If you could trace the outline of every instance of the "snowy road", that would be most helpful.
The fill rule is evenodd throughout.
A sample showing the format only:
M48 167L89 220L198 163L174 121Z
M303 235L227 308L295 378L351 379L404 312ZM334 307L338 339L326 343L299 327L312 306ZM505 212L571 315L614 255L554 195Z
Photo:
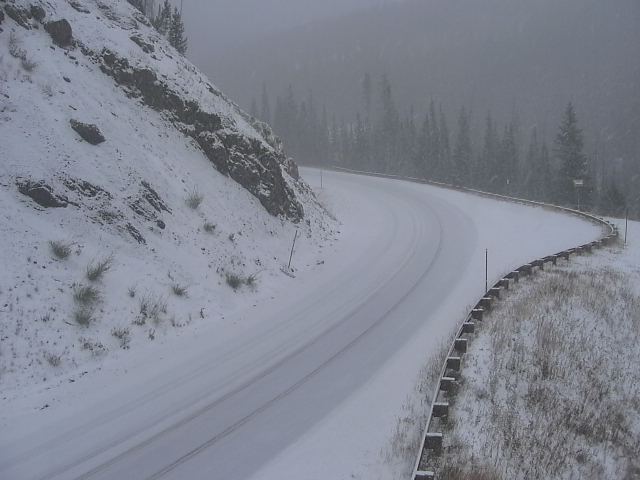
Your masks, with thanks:
M53 411L20 416L0 433L0 479L110 478L223 479L299 475L286 459L296 455L299 463L331 464L331 458L301 458L314 430L317 439L327 434L315 426L330 423L363 387L389 391L389 365L397 365L405 347L421 337L427 349L459 322L467 307L483 292L484 247L491 249L491 279L521 263L597 237L599 228L568 216L411 183L325 172L321 196L343 223L342 238L322 267L298 276L294 286L247 314L247 324L230 335L218 335L214 329L178 339L168 352L149 350L122 376L97 375L83 384L83 396L71 396ZM372 401L368 415L372 418L399 406ZM320 182L316 170L302 171L314 187ZM344 440L358 438L352 427L344 425ZM406 371L415 373L420 365L406 365ZM333 439L334 448L340 448L340 437Z

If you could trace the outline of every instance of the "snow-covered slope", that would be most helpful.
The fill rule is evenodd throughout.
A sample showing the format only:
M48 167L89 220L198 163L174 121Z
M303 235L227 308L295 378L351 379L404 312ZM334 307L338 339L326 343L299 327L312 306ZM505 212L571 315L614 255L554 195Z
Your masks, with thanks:
M306 242L306 255L313 259L320 245L335 234L334 221L327 217L270 130L241 111L160 36L136 10L123 0L49 1L0 2L0 152L0 333L0 386L31 383L85 366L95 358L174 334L192 322L216 322L243 303L268 294L283 274L295 228L299 228ZM98 280L88 280L87 268L109 258L111 267ZM68 258L55 258L50 243L71 247Z

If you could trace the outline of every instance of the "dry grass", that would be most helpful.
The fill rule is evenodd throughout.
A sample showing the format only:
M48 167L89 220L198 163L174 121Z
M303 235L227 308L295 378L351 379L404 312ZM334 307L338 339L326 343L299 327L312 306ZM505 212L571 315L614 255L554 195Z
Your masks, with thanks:
M188 207L194 210L198 209L204 200L204 196L196 189L195 189L188 194L185 199L185 202Z
M79 305L84 307L88 307L94 305L99 302L101 297L98 289L92 286L87 286L77 285L72 289L74 290L73 297L75 303Z
M148 294L140 299L139 310L139 314L133 322L135 325L144 326L150 320L156 326L162 322L162 316L167 313L167 303L163 296L156 296Z
M90 281L95 282L101 279L104 275L104 274L110 270L113 264L113 256L110 255L102 259L93 261L87 266L86 273L87 279Z
M50 241L49 246L52 253L58 260L63 260L69 257L72 252L72 246L71 244L59 241Z
M451 471L467 472L479 457L496 469L489 478L515 479L536 478L637 478L640 468L637 454L640 450L640 344L640 297L633 289L635 277L614 270L584 266L570 269L558 269L543 274L502 303L487 317L485 329L472 345L464 372L466 379L460 394L461 400L451 414L460 426L454 427L454 435L446 441L444 462ZM475 350L479 344L485 351ZM446 478L476 478L455 476Z
M113 328L111 332L112 336L119 340L120 347L123 349L128 349L130 345L130 332L129 328L123 327L118 328Z
M388 445L382 453L383 457L387 463L392 463L401 465L400 478L409 478L411 473L427 422L432 398L439 381L442 367L448 353L455 331L428 357L420 371L414 390L407 398L403 406L403 414L398 417L395 428Z
M93 311L91 309L84 307L80 307L74 311L73 316L75 323L79 325L84 327L88 327L92 323L93 323L95 319L93 315Z
M188 287L178 284L173 284L172 287L172 291L176 296L181 297L186 297L188 294Z

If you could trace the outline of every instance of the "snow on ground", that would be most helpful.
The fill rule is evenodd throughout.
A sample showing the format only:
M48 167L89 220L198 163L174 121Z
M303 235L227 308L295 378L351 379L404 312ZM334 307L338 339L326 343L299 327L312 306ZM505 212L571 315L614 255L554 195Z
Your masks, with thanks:
M217 322L198 322L164 345L154 342L103 362L99 373L60 382L56 388L36 389L27 395L3 398L0 443L0 473L16 478L69 478L93 469L95 478L148 477L162 470L165 478L247 478L254 474L256 478L394 478L407 468L402 462L385 465L384 454L423 361L484 290L484 248L490 248L490 279L494 279L524 261L598 237L599 228L569 216L417 184L334 173L324 174L324 190L320 190L317 170L302 171L332 213L342 221L340 240L316 257L311 243L301 243L294 261L305 268L295 278L272 284L271 297L250 303L244 292L244 306Z
M129 360L131 353L155 342L163 344L192 327L213 325L221 332L241 326L229 325L228 316L267 299L294 281L280 271L287 264L295 229L300 232L294 266L302 270L316 267L325 257L322 250L335 241L337 225L302 186L294 187L307 215L300 225L269 215L255 198L234 181L217 172L198 146L158 112L129 97L77 48L68 50L54 47L43 27L25 30L6 17L0 33L0 239L0 266L0 386L3 402L72 381L102 366L106 358ZM188 61L180 57L154 30L131 18L132 7L125 1L83 2L92 13L82 13L65 1L47 3L48 20L68 18L77 40L99 52L104 46L130 59L131 64L152 67L171 88L221 116L225 128L267 143L247 122L245 115L214 88ZM63 188L72 203L65 208L42 208L18 191L16 181L21 178L44 179L54 188ZM98 124L107 141L96 147L85 142L69 127L69 118ZM88 266L112 257L111 267L97 282L87 279ZM152 37L156 48L153 56L147 55L128 37L134 33ZM29 71L8 51L13 43L35 66ZM57 259L51 251L50 241L71 247L67 259ZM252 285L240 285L236 292L227 283L227 274L255 280ZM90 286L100 299L79 300L75 294ZM78 325L76 313L91 308L89 326ZM202 198L201 206L189 208L185 201L196 190ZM131 232L145 239L143 244L135 240Z
M255 480L269 480L283 478L299 478L307 480L334 479L404 479L409 475L418 452L398 452L404 445L395 445L398 427L403 431L400 437L409 438L421 435L421 425L398 426L404 418L426 399L417 397L415 386L422 366L438 351L441 344L459 324L484 291L484 249L489 248L489 280L490 284L515 267L534 259L598 238L601 229L571 216L433 187L408 183L404 185L408 196L416 195L427 206L442 200L459 209L474 225L473 233L465 232L470 238L456 238L443 233L443 241L458 245L460 254L465 255L465 245L473 245L464 268L454 273L457 280L437 304L420 302L410 298L406 300L408 306L395 316L410 315L422 319L422 326L395 355L386 361L373 378L295 443L251 478ZM415 295L423 295L439 278L431 278L421 285ZM316 188L320 180L307 177ZM332 184L325 174L325 186ZM372 180L381 182L381 190L386 180ZM427 392L427 403L432 396ZM439 280L448 282L443 275Z
M568 265L563 261L517 286L482 323L480 334L473 338L462 372L461 386L445 429L445 451L439 478L463 478L453 474L489 468L495 479L549 478L554 479L589 478L640 479L640 368L640 223L631 221L627 247L616 245L585 256L573 257ZM624 225L619 220L621 231L624 236Z

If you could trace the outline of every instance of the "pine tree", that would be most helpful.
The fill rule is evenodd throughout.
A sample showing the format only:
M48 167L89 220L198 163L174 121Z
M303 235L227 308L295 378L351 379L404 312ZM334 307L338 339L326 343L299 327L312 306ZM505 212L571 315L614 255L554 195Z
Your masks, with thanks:
M499 139L495 123L490 113L487 114L483 150L478 162L477 175L477 179L479 186L490 190L495 189L495 185L497 180L497 160L499 148Z
M454 168L453 175L454 184L462 185L469 185L471 168L472 150L470 132L470 126L468 114L464 106L460 112L458 119L458 128L453 157Z
M577 118L573 104L570 102L565 111L555 142L555 155L560 165L559 177L557 183L557 196L559 201L567 203L588 204L590 200L591 184L588 173L588 166L587 159L583 152L584 142L582 130L578 128ZM573 181L582 181L583 187L576 186Z
M438 128L440 141L440 152L441 176L441 180L450 181L453 177L453 173L451 163L450 136L446 118L441 106L440 105L439 116L439 124Z
M362 90L363 100L365 111L365 123L369 123L371 120L372 93L372 83L370 74L367 72L364 76L362 83Z
M267 91L266 84L263 83L262 87L261 108L260 114L261 120L267 123L271 123L271 111L269 99Z
M498 169L500 181L500 185L498 185L498 189L507 193L512 194L517 190L518 176L518 151L516 143L516 137L515 133L516 127L512 121L505 129L502 141L500 164Z
M612 179L606 189L604 190L601 202L602 209L608 214L618 217L622 217L624 214L627 206L627 202L625 197L614 180Z
M428 122L429 125L427 147L427 153L429 158L429 162L431 166L431 172L429 172L429 178L436 180L441 180L442 178L444 165L442 140L441 135L441 128L438 122L438 118L436 114L435 105L433 99L431 99L429 107Z
M257 106L257 102L255 98L255 96L252 100L250 110L250 115L255 118L258 118L259 116Z
M188 41L185 35L185 30L181 15L177 7L174 7L174 10L170 20L170 24L168 34L168 38L170 43L180 54L185 55L187 51Z
M158 13L152 23L158 32L166 37L168 35L171 27L172 19L171 10L171 6L169 0L165 0L163 4L158 7Z

